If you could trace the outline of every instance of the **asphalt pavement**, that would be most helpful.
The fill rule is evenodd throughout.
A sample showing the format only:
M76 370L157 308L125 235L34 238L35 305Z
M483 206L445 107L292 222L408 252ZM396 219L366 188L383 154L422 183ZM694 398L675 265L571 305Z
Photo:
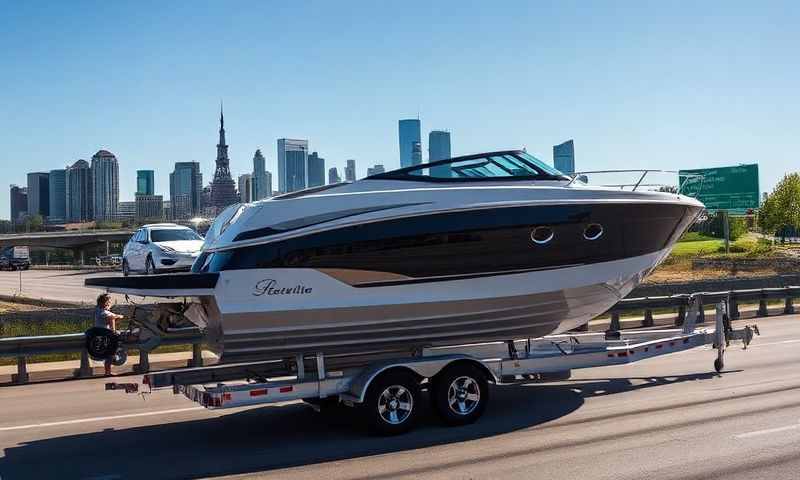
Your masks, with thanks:
M158 392L145 396L103 391L104 378L0 388L0 476L4 480L35 478L78 478L97 479L237 477L318 479L465 478L630 479L797 479L800 466L800 315L760 319L761 334L746 352L734 347L727 352L725 373L713 373L714 351L706 347L623 366L576 370L566 382L493 387L487 412L476 424L457 428L444 427L429 413L410 434L392 438L369 437L351 414L324 416L299 403L209 412L170 392Z
M51 301L73 303L79 302L93 304L100 291L96 289L84 287L84 282L86 278L97 276L120 276L121 272L99 272L75 270L28 270L26 271L0 271L0 295L14 296L19 295L34 299L46 299Z

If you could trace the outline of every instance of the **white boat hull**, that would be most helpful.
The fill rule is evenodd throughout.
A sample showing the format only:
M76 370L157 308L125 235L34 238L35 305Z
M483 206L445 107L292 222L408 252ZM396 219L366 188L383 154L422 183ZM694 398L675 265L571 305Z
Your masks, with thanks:
M627 259L549 270L435 282L363 288L354 287L313 269L271 269L222 271L213 297L203 297L209 313L209 340L225 362L281 357L301 353L352 353L476 342L542 336L566 331L582 325L604 312L631 291L651 269L663 259L668 250Z

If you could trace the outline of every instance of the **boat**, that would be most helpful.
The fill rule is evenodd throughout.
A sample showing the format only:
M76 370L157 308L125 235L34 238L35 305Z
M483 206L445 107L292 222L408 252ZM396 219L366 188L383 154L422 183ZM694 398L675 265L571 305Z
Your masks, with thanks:
M213 221L191 273L86 279L86 285L129 295L190 298L192 306L183 315L204 330L209 345L225 363L288 357L299 353L356 354L537 337L564 332L583 326L622 299L658 265L705 207L698 200L676 193L590 186L560 172L522 150L507 150L452 158L381 173L353 182L327 185L228 208Z

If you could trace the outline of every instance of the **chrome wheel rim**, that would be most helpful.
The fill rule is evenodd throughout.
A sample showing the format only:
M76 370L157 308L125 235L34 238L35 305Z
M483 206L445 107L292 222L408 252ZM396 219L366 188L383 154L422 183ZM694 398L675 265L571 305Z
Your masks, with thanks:
M397 425L402 423L408 419L413 409L414 400L410 391L405 387L401 385L393 385L386 388L378 398L377 409L382 420L391 425Z
M480 402L480 388L478 382L473 378L466 376L461 376L453 380L448 389L448 404L451 411L458 415L467 415L471 413L476 409Z

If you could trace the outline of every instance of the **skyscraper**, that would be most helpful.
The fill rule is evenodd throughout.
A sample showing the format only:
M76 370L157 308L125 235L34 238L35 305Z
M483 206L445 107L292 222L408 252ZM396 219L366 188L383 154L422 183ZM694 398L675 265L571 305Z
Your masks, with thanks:
M137 193L135 196L135 220L143 222L157 222L162 221L164 217L163 213L164 209L163 204L163 195L150 195Z
M429 162L434 162L438 160L442 160L451 158L451 140L450 133L446 131L434 130L429 133ZM434 177L451 177L450 165L441 165L430 168L430 175Z
M66 191L66 213L67 221L77 223L90 221L94 218L93 213L93 202L91 169L89 164L86 160L80 159L71 166L66 169L65 189Z
M568 175L575 173L575 165L574 144L572 139L558 145L553 146L553 163L555 168L561 172Z
M381 164L377 164L373 167L371 167L367 169L367 176L377 175L377 174L386 172L385 171L385 167Z
M137 188L136 193L142 195L154 195L154 170L137 170Z
M399 142L400 164L401 168L407 167L421 163L421 121L418 119L405 119L399 121L398 125L399 135ZM415 148L419 149L419 155L415 157ZM415 144L419 145L416 148Z
M266 159L258 148L254 154L253 161L252 186L252 201L257 201L272 195L271 194L271 175L266 170ZM242 196L240 188L240 196Z
M243 174L238 177L238 187L240 198L240 202L245 203L253 202L254 178L252 174Z
M345 181L352 182L356 180L356 163L354 159L349 159L346 161L345 174Z
M331 167L328 171L328 184L332 184L339 183L341 182L341 178L338 173L338 171L336 167Z
M57 169L49 171L49 214L48 223L62 223L66 221L66 169Z
M201 210L202 186L202 176L199 162L176 162L174 170L170 175L170 201L173 209L172 216L173 219L185 219L199 215Z
M119 200L119 170L117 158L110 152L106 150L99 150L92 158L91 162L93 205L93 209L94 219L100 221L111 221L116 219Z
M19 223L26 214L27 212L27 187L20 187L16 185L10 185L10 219L13 224Z
M114 215L113 220L119 222L131 222L136 219L137 207L137 201L123 201L117 203L117 208Z
M264 183L266 187L265 194L264 198L272 197L273 195L272 180L272 174L269 170L265 171L265 178Z
M49 214L49 174L45 172L33 172L27 174L27 183L28 199L27 209L28 215L40 215L45 221Z
M191 194L185 193L177 194L171 197L170 203L171 207L171 218L174 220L185 220L193 217L192 210L192 198Z
M231 176L229 167L228 146L225 139L224 118L221 104L220 115L219 142L217 145L217 150L216 167L211 189L212 203L218 213L230 205L237 203L238 199L235 183Z
M324 158L318 156L318 152L314 152L308 156L308 187L321 186L325 184L325 163Z
M292 139L282 138L277 141L279 188L279 192L286 193L304 189L307 185L308 141L301 139Z

